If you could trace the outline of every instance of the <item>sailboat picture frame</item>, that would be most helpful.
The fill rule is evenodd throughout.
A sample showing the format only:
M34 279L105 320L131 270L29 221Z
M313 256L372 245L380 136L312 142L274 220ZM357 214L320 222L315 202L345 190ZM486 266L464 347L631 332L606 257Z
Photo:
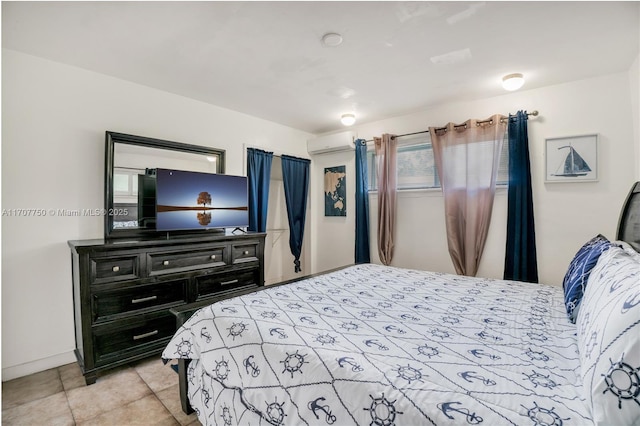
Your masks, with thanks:
M545 140L546 173L545 182L549 183L566 182L592 182L598 180L597 170L598 138L598 134L586 134L577 136L553 138L549 138Z

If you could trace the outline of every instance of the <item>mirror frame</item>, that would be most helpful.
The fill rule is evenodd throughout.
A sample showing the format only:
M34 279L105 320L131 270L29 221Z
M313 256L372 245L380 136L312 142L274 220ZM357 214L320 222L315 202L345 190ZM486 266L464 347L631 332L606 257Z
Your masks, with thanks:
M159 232L155 230L141 229L113 228L113 215L108 213L114 211L114 203L113 198L114 192L113 181L115 160L114 156L115 144L126 144L168 150L204 155L214 155L219 157L216 173L225 174L225 150L158 139L106 131L105 142L105 183L104 198L105 204L104 227L104 240L127 238L131 239L152 238L163 238L169 235L167 232ZM202 234L202 230L192 230L188 231L175 231L170 235L198 234Z

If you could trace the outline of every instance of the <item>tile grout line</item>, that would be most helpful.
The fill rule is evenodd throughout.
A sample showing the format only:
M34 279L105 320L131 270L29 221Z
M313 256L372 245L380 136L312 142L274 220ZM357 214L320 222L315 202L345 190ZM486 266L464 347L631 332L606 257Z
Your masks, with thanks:
M175 416L169 408L165 404L162 400L156 393L149 385L146 380L142 377L135 366L133 368L135 372L141 380L147 387L151 392L151 393L160 403L166 410L178 425L181 425L181 423Z
M89 422L99 417L109 413L113 411L121 409L128 406L149 396L148 394L137 399L128 402L123 405L113 408L109 411L101 412L90 418L83 420L83 423ZM129 369L133 370L138 377L145 385L149 390L154 397L156 395L153 391L139 374L133 366L128 366ZM74 425L78 424L73 411L70 406L72 416L74 421ZM67 404L70 405L69 402L68 397L65 389L65 396L67 399ZM64 389L64 382L63 387Z
M72 418L73 424L74 425L78 424L77 423L75 415L69 401L68 391L63 380L62 379L61 368L63 367L57 367L56 370L64 392L65 398L66 403Z

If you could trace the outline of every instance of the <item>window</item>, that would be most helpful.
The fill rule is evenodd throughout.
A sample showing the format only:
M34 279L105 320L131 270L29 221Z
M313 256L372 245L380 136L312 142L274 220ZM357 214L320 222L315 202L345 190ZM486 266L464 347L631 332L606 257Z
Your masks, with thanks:
M114 195L119 196L137 196L138 188L138 175L140 171L135 169L117 168L114 167L113 184Z
M428 132L399 138L397 153L397 184L398 190L426 189L433 189L440 188L440 182L436 167L430 138ZM508 182L508 138L505 134L496 183L499 186L506 186ZM367 152L369 191L377 191L377 169L375 151L372 145Z

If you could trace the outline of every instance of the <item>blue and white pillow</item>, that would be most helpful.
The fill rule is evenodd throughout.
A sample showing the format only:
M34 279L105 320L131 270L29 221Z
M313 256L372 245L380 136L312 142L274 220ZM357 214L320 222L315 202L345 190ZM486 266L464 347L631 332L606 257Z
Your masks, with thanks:
M640 425L640 257L615 246L603 253L591 273L577 318L578 345L585 396L591 407L593 419L596 425Z
M598 260L601 254L612 246L611 242L605 237L599 234L584 244L576 254L570 264L563 281L564 297L565 307L569 318L571 322L575 323L584 292L591 272Z

